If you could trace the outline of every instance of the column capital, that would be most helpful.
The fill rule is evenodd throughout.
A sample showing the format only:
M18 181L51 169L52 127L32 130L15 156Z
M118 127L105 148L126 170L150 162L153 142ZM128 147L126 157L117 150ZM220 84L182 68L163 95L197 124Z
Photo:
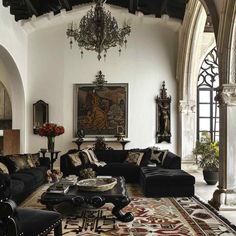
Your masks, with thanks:
M217 94L215 98L215 101L219 102L219 105L222 106L236 106L236 84L224 84L217 88Z
M179 112L182 113L195 113L196 111L196 102L192 100L187 101L181 100L179 102Z

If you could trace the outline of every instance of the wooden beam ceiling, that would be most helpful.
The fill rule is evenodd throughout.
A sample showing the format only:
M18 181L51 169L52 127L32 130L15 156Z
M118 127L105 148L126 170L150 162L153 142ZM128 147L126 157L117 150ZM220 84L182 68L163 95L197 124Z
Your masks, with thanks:
M3 7L10 7L10 14L14 15L16 21L23 19L27 19L33 16L31 15L39 16L49 12L53 12L54 14L58 14L62 9L66 9L67 11L72 10L73 6L74 6L86 3L92 3L92 0L2 0ZM188 0L107 0L106 3L126 8L130 11L129 12L134 14L139 11L146 15L150 14L160 17L164 14L168 14L170 17L174 17L182 20L184 16L186 4L187 4Z

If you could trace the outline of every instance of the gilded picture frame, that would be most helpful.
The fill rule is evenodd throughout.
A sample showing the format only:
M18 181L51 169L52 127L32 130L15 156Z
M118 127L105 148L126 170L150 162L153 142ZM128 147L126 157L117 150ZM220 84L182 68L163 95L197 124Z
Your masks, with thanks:
M98 87L93 84L74 84L74 127L73 131L74 137L78 137L77 136L78 131L83 130L84 134L84 138L95 138L101 136L105 138L113 138L117 134L117 130L121 131L128 138L128 83L108 83L101 87Z

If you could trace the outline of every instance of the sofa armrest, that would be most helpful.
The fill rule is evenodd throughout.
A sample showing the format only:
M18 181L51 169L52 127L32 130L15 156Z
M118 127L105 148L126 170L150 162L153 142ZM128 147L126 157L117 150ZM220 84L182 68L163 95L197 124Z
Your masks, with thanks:
M3 200L7 199L9 198L11 194L10 187L10 176L8 174L4 174L0 173L0 201Z
M0 202L0 218L3 217L13 216L15 212L16 208L16 204L15 202L11 200L6 200L8 201L4 201Z
M79 151L76 149L72 149L74 150L70 150L66 153L60 157L60 170L63 174L64 177L70 175L70 174L74 174L76 171L76 167L73 165L71 160L68 155Z
M164 168L169 169L181 169L181 158L175 154L171 152L168 152L168 153L162 165Z

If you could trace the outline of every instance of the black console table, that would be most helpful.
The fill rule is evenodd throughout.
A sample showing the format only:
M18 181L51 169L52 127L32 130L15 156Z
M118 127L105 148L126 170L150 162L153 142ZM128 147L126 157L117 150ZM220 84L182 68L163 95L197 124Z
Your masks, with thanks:
M116 140L107 140L105 141L104 142L104 143L111 142L116 143L120 143L122 147L122 150L125 150L125 145L131 141L127 140L118 140L120 141ZM96 143L96 141L89 141L81 139L78 139L72 142L75 143L77 146L78 150L81 150L81 145L84 143L88 142L92 142Z
M57 160L58 156L58 153L59 155L60 151L46 151L40 150L40 151L42 154L43 158L47 157L46 154L47 153L49 153L50 163L50 169L52 172L53 168L53 165L56 160Z
M125 145L131 141L126 140L122 140L120 141L116 141L119 142L122 146L122 150L125 150Z
M83 139L78 139L72 142L75 143L77 146L78 150L81 150L80 147L84 141Z

